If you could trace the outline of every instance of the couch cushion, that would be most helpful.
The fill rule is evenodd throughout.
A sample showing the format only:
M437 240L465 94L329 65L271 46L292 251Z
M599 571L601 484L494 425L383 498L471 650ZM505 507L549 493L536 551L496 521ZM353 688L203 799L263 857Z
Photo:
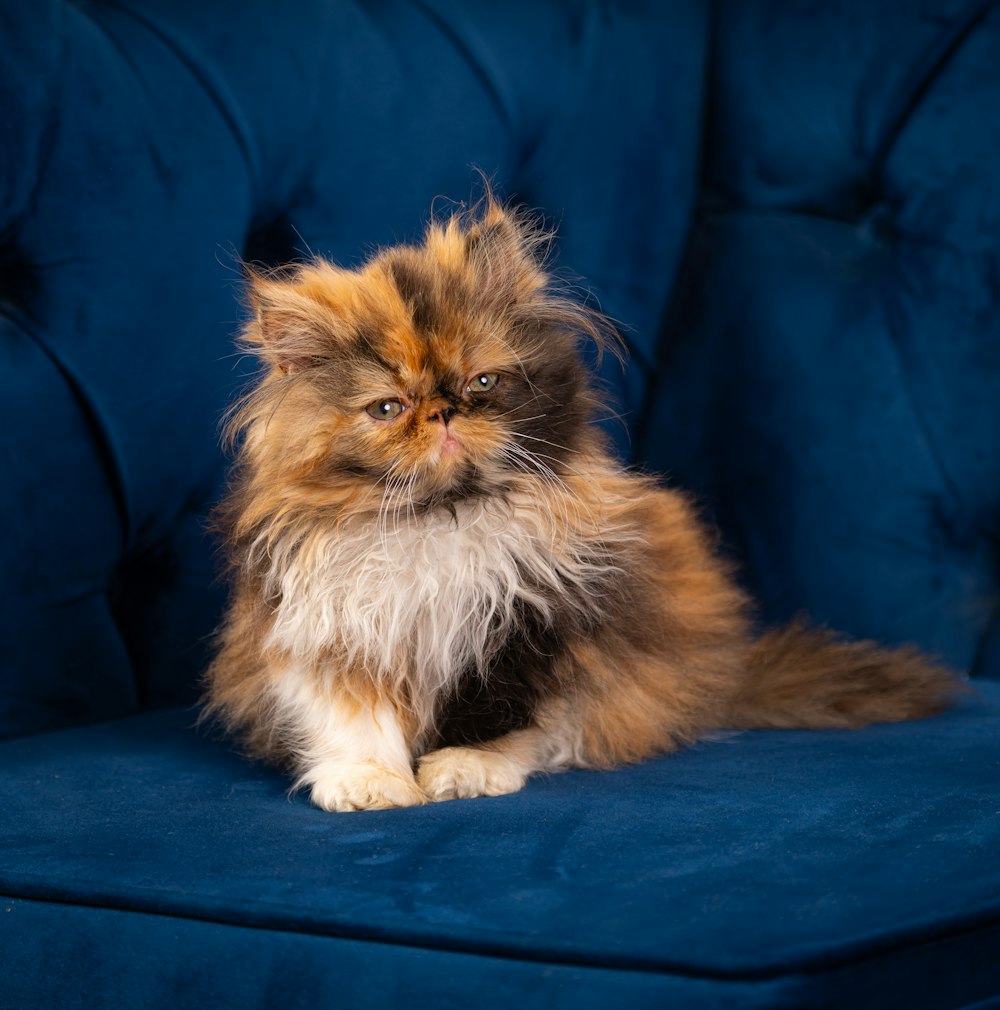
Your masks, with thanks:
M706 141L705 189L680 294L664 335L660 372L642 450L653 465L702 495L739 556L768 621L780 621L805 608L817 620L861 637L916 642L973 675L1000 676L1000 288L1000 62L1000 9L988 2L913 3L894 0L822 5L776 0L736 0L719 4Z
M979 696L938 719L851 732L755 732L727 736L666 758L609 774L577 772L533 780L520 794L394 811L330 815L287 793L285 779L193 731L188 710L152 714L0 744L0 943L7 969L0 976L0 1005L85 1007L114 991L130 1007L174 1007L179 993L223 1007L261 1005L278 992L291 1008L334 993L353 1005L385 1005L384 993L426 993L428 1006L474 991L482 1007L509 1006L513 995L552 1006L644 1006L676 998L683 1006L956 1007L1000 990L1000 816L1000 685L987 683Z

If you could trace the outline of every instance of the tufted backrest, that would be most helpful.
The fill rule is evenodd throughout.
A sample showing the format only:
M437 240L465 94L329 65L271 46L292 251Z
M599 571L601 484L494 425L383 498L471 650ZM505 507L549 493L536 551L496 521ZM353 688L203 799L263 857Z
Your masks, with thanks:
M560 228L559 261L625 327L632 356L628 372L605 371L632 434L613 424L621 449L700 493L772 621L799 611L855 634L920 643L975 674L1000 676L998 528L1000 401L1000 13L986 0L855 0L837 5L788 0L466 3L461 0L306 0L286 5L260 0L36 0L0 6L0 511L5 527L0 556L8 582L0 615L0 735L26 732L192 698L223 598L204 518L224 479L217 421L248 372L231 343L241 317L236 256L279 263L313 250L350 265L376 245L416 237L432 202L469 199L476 166Z
M352 264L375 245L417 237L433 200L468 200L480 167L509 195L540 209L560 228L560 266L582 278L607 311L628 324L634 362L627 374L607 372L626 413L638 414L654 365L657 327L669 297L694 202L708 13L698 0L601 4L578 0L471 4L456 0L298 0L293 5L261 0L33 0L0 5L0 512L4 527L0 559L7 581L0 609L0 735L30 732L192 698L223 599L204 516L220 489L225 467L218 445L218 420L248 371L232 347L241 314L236 255L274 263L311 250Z
M662 338L656 384L640 446L651 463L701 493L738 555L770 621L807 609L815 619L860 635L920 643L973 675L1000 676L1000 57L1000 8L987 0L869 0L825 5L799 0L722 0L713 24L701 197L684 271Z

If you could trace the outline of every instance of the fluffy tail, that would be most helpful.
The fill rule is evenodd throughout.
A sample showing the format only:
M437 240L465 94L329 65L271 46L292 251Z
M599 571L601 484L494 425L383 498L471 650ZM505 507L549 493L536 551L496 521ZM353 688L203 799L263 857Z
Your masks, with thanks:
M911 647L888 649L868 641L850 642L827 630L810 628L800 619L761 636L751 650L748 679L734 701L733 725L742 728L844 728L927 717L943 711L961 694L969 691L953 672Z

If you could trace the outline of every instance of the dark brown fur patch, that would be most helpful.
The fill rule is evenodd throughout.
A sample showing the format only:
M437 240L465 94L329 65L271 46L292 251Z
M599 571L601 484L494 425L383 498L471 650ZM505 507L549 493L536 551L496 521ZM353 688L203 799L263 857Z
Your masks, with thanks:
M461 675L452 691L442 701L439 712L436 746L450 746L483 743L530 725L541 701L559 692L558 661L566 647L566 630L560 628L558 622L547 621L538 612L525 611L516 628L484 672L471 667Z

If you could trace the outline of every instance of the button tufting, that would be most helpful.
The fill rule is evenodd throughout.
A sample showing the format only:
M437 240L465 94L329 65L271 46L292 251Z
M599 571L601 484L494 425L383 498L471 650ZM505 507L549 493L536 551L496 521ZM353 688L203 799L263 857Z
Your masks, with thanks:
M0 241L0 309L10 310L16 308L23 308L32 302L39 285L38 277L36 271L15 240Z
M246 261L271 266L275 266L301 259L306 255L305 244L287 217L281 216L255 228L248 234L244 244L243 256Z
M873 244L885 245L891 242L894 234L893 219L893 209L887 201L882 200L873 203L862 213L858 220L858 229L862 237Z

